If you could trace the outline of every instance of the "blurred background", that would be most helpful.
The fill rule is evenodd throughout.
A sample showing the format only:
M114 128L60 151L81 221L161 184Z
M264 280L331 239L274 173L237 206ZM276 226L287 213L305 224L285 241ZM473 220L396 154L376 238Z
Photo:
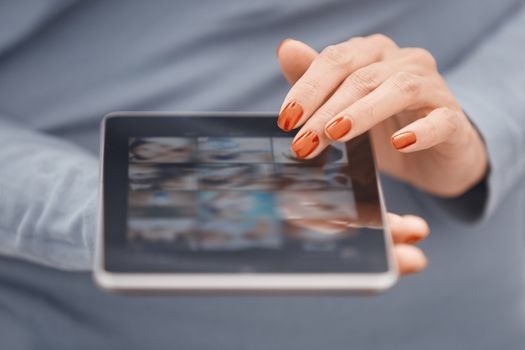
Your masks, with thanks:
M517 95L523 85L524 10L522 0L367 0L146 1L4 0L0 4L0 161L0 348L5 349L211 349L522 349L525 345L524 273L523 248L525 192L522 155L525 133L516 116L525 110L523 98ZM282 39L290 37L305 41L317 50L349 38L383 32L404 47L423 47L433 54L445 79L472 120L498 118L503 126L485 137L492 161L491 178L462 197L447 200L436 198L386 176L382 178L388 210L401 214L417 214L428 220L433 234L420 246L428 253L429 265L425 272L403 279L389 292L370 297L288 296L129 297L106 294L95 287L90 274L95 226L98 166L99 123L105 114L119 110L278 111L289 86L281 74L275 52Z

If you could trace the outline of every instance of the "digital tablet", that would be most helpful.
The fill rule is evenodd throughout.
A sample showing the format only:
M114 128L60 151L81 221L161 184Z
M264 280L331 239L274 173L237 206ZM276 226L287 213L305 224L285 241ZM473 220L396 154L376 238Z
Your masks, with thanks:
M368 134L364 134L346 143L334 143L312 160L297 160L290 148L294 134L281 131L276 125L277 115L250 113L184 113L118 112L106 116L102 122L99 230L97 238L94 277L101 287L114 291L207 293L228 292L274 292L278 293L378 291L393 286L398 275L392 249L391 237L385 218L385 209Z

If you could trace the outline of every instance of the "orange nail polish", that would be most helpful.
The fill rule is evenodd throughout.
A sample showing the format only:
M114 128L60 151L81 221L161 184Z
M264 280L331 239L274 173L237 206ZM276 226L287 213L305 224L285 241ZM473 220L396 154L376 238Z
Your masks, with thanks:
M391 142L396 149L402 149L407 147L415 143L416 141L416 135L412 132L405 132L400 134L392 136Z
M307 131L294 141L292 145L292 150L294 151L298 158L303 159L305 158L313 152L319 144L320 140L317 134L311 131Z
M408 244L413 244L419 241L420 239L420 237L408 237L410 238L406 239L405 243Z
M278 126L283 130L288 132L294 128L297 124L301 118L303 114L303 110L302 106L298 103L294 101L292 101L283 109L278 118Z
M345 135L350 131L352 127L352 123L350 119L342 116L338 118L337 118L330 123L326 126L326 131L331 138L335 140L339 139Z

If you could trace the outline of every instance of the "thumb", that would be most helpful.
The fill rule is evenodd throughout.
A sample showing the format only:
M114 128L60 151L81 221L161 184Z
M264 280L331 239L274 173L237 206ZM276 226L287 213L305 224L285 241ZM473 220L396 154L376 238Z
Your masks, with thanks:
M284 76L292 86L304 73L318 54L315 50L306 44L300 41L292 39L284 39L277 48L277 55L280 66Z

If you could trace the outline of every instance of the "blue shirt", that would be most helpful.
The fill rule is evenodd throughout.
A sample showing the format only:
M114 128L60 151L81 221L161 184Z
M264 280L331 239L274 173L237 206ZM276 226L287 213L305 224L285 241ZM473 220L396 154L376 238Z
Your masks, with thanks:
M240 349L347 349L522 348L525 343L524 277L525 187L525 11L520 0L455 0L341 1L330 0L186 1L89 1L56 0L44 2L5 1L0 4L0 243L0 349L48 348L53 349L155 348ZM424 273L404 279L387 294L371 298L290 297L196 298L126 297L103 294L93 286L89 273L62 270L89 270L92 261L98 174L98 125L104 114L116 110L277 110L288 88L279 71L275 55L276 46L285 36L300 39L319 49L357 35L368 35L377 32L391 36L401 46L424 47L433 53L447 82L486 142L491 168L486 182L460 198L448 200L437 199L387 177L383 181L389 211L418 214L429 220L433 234L423 245L431 263Z

